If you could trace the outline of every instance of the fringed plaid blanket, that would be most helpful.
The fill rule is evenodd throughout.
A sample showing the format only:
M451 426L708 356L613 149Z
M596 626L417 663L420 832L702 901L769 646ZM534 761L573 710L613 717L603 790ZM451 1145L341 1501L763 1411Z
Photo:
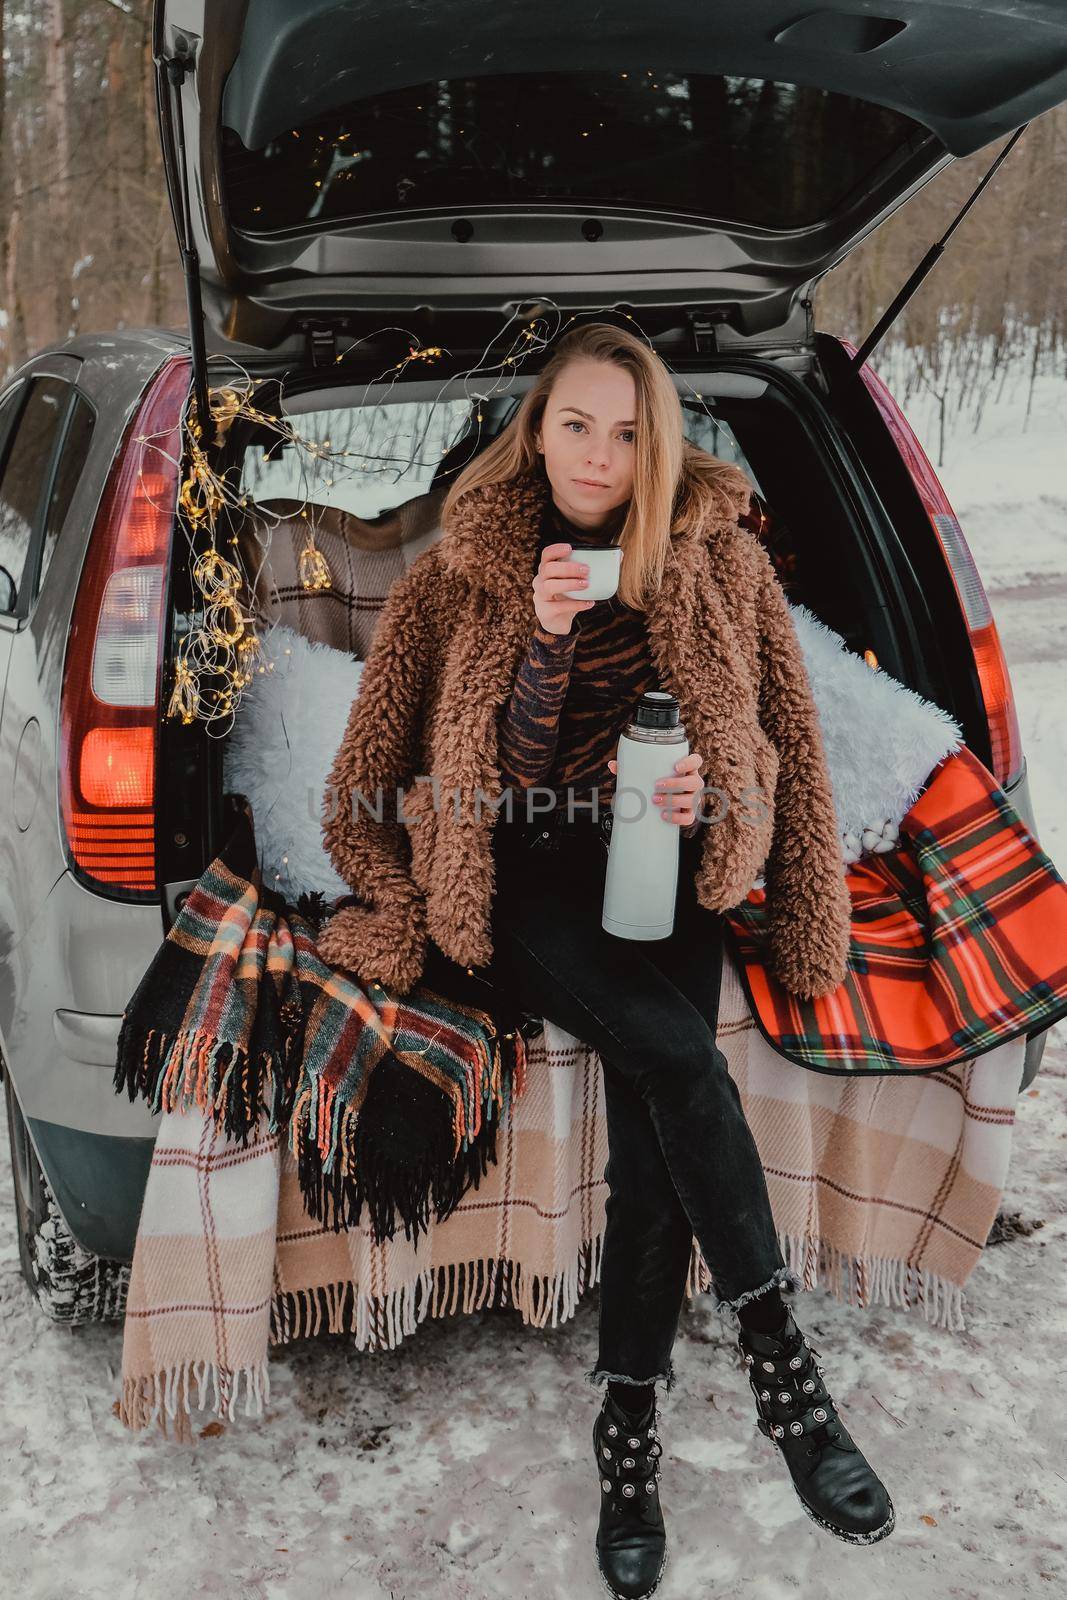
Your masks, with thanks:
M573 1315L580 1297L597 1280L606 1202L604 1121L599 1056L546 1020L536 1033L526 1017L485 1026L485 1051L449 1053L427 1104L423 1073L392 1065L398 1015L353 986L372 1037L386 1037L353 1086L323 1033L324 1057L290 1090L299 1045L285 1034L298 1009L312 1016L284 974L311 968L309 999L337 1001L338 974L315 970L300 913L289 913L290 951L275 908L250 932L260 904L250 822L229 851L241 855L211 890L202 879L168 938L190 962L161 956L157 980L139 989L127 1016L142 1020L121 1045L117 1083L139 1087L163 1113L140 1219L123 1338L121 1418L129 1429L173 1421L178 1437L191 1438L191 1409L232 1418L243 1383L247 1414L258 1412L268 1396L267 1346L325 1330L352 1333L358 1349L393 1348L426 1317L506 1303L539 1328ZM962 1329L963 1287L989 1237L1008 1169L1026 1032L1065 1015L1064 885L986 769L964 750L938 770L901 828L902 849L849 870L855 908L853 958L848 985L800 1011L759 962L754 943L743 967L725 950L718 1035L765 1168L785 1261L802 1279L852 1304L917 1307L930 1321ZM403 1182L411 1163L449 1204L460 1190L450 1161L495 1132L498 1104L502 1152L477 1188L424 1239L389 1233L390 1195L410 1221L428 1214ZM363 1123L367 1158L386 1177L370 1197L376 1227L308 1226L306 1193L339 1189L337 1211L354 1217ZM248 1032L248 1011L264 968L275 975L271 1000L243 1060L210 1048L221 1028L188 1026L180 1057L149 1035L181 1031L182 1018L227 1017L232 1038ZM246 1150L227 1131L249 1132L251 1106L262 1099L264 1132ZM711 1288L695 1240L688 1293ZM875 879L898 888L867 901L856 890ZM281 1138L291 1093L297 1137ZM172 998L161 962L172 962L179 988ZM922 1057L948 1040L947 1062ZM500 1049L499 1102L494 1069L485 1064ZM743 935L760 925L730 913ZM515 1049L510 1097L506 1044Z
M194 1105L211 1116L218 1131L242 1147L261 1136L261 1127L286 1138L295 1158L308 1215L339 1230L357 1221L365 1201L377 1239L392 1237L400 1217L410 1239L450 1213L496 1158L498 1120L526 1084L522 1018L488 982L433 949L418 985L400 999L379 983L365 990L351 977L324 962L316 950L315 933L331 910L320 894L303 895L294 909L262 884L250 807L244 796L229 796L230 828L222 850L189 895L123 1015L114 1080L116 1091L143 1096L155 1110L181 1110Z
M498 1162L449 1217L414 1244L400 1234L380 1245L366 1225L338 1232L308 1221L292 1152L272 1134L242 1150L195 1107L161 1117L135 1245L124 1331L118 1416L129 1431L155 1427L186 1443L242 1417L262 1417L270 1399L270 1367L278 1346L322 1333L343 1337L359 1352L393 1350L430 1320L502 1306L517 1311L524 1327L543 1331L570 1321L598 1280L606 1215L608 1146L600 1058L593 1049L549 1022L529 1043L528 1088L501 1120ZM901 1075L832 1075L800 1071L772 1048L752 1018L729 951L725 951L718 1037L760 1152L784 1258L806 1285L859 1308L881 1304L953 1332L964 1330L964 1292L997 1214L1009 1168L1024 1041L1018 1038L951 1069ZM712 1288L695 1239L686 1296ZM595 1358L595 1314L586 1325L589 1365Z
M848 869L852 919L847 978L830 996L802 1001L778 984L762 960L765 893L758 889L724 916L754 1016L775 1047L791 1061L820 1072L878 1073L927 1072L951 1066L1026 1034L1046 1029L1067 1015L1067 885L988 768L964 745L936 766L923 792L900 822L900 847L864 858Z

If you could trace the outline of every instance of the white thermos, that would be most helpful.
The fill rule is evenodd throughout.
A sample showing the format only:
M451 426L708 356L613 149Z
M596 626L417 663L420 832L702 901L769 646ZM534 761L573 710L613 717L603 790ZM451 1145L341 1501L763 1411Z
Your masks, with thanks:
M675 763L690 751L676 698L666 691L646 691L637 706L634 718L620 737L617 752L616 783L604 890L602 928L623 938L650 940L667 938L673 930L678 881L680 840L679 825L662 817L652 798L658 782L672 774Z

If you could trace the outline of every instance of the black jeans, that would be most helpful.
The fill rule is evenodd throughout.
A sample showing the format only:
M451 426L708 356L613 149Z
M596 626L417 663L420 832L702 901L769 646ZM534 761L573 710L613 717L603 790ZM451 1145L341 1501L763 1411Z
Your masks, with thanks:
M672 1357L695 1235L719 1297L716 1308L725 1317L770 1286L800 1290L804 1282L784 1264L759 1154L716 1035L722 960L723 919L696 901L694 871L701 838L682 840L674 930L666 940L638 941L617 937L600 926L607 852L604 831L585 817L568 823L563 812L535 823L498 817L493 836L497 878L492 917L493 957L488 970L525 1012L551 1020L597 1051L602 1063L608 1143L606 1221L601 1257L598 1361L586 1376L594 1384L613 1378L637 1385L662 1379L669 1391L675 1380Z

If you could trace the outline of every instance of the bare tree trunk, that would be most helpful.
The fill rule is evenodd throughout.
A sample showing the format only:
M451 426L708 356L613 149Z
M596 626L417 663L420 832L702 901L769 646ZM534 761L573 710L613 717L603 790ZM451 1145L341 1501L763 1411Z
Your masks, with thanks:
M5 0L0 0L0 207L4 204L6 197L6 170L3 162L4 142L3 138L6 106L5 43ZM0 308L0 347L6 356L9 346L9 329L7 325L10 312L10 303L7 299ZM8 278L8 242L5 233L0 232L0 283L4 284L5 296ZM0 362L0 382L5 374L5 366Z
M1024 430L1028 425L1032 408L1035 383L1038 374L1040 357L1042 345L1042 331L1040 327L1035 330L1033 354L1031 363L1029 384L1026 410L1024 420Z
M53 181L49 234L50 253L55 267L55 337L63 339L77 331L72 298L71 222L72 218L70 113L68 88L67 49L63 0L48 0L48 31L46 61L47 110L51 126L52 164Z
M6 104L5 47L5 0L0 0L0 152L3 152L3 139Z
M128 199L125 166L127 151L126 120L124 116L129 90L124 60L126 42L124 34L116 31L112 34L107 47L107 94L106 143L108 154L107 185L107 208L111 220L110 237L115 250L124 259L129 259L128 240L129 220L127 214Z
M168 318L163 271L164 253L169 249L178 252L168 198L165 194L158 209L156 224L153 235L151 263L147 278L147 323L152 326L168 326Z
M17 120L8 116L5 123L9 136L11 183L11 199L5 238L5 301L8 317L6 333L6 352L9 371L21 365L28 356L25 319L19 284L19 250L22 233L23 210L22 206L23 186L21 163L21 141Z
M164 307L165 294L162 268L162 254L169 218L169 204L162 167L156 100L155 69L152 52L152 0L143 0L140 88L140 111L139 124L142 132L140 158L143 191L146 196L155 188L162 194L162 203L148 212L153 218L149 233L151 256L144 279L144 320L148 326L164 325L166 318Z

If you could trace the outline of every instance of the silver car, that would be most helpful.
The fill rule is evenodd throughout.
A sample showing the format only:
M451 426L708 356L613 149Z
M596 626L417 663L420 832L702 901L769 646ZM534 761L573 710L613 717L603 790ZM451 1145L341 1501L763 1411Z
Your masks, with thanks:
M183 899L220 846L224 741L168 715L176 645L195 623L190 531L178 514L180 417L188 396L246 373L267 380L256 401L358 443L375 417L402 439L433 415L415 473L370 475L350 508L371 516L428 491L471 452L472 408L484 442L509 420L534 366L505 360L527 331L583 315L633 317L674 371L693 438L746 468L792 561L790 591L857 650L948 711L1034 830L1009 678L986 596L951 506L893 397L865 363L888 319L858 348L816 331L812 296L819 278L935 173L1067 98L1067 14L1034 0L1008 8L982 0L933 6L900 0L881 18L839 0L803 14L783 0L720 0L713 17L689 0L649 8L622 0L609 16L572 7L394 6L376 18L356 0L157 0L154 29L158 113L169 189L188 287L189 331L145 329L81 337L36 355L0 388L0 1037L24 1277L50 1316L71 1323L121 1316L157 1117L112 1089L119 1020ZM242 418L217 445L218 462L251 490L344 504L343 492L272 453ZM1045 1036L1029 1038L1021 1088L1037 1073Z

